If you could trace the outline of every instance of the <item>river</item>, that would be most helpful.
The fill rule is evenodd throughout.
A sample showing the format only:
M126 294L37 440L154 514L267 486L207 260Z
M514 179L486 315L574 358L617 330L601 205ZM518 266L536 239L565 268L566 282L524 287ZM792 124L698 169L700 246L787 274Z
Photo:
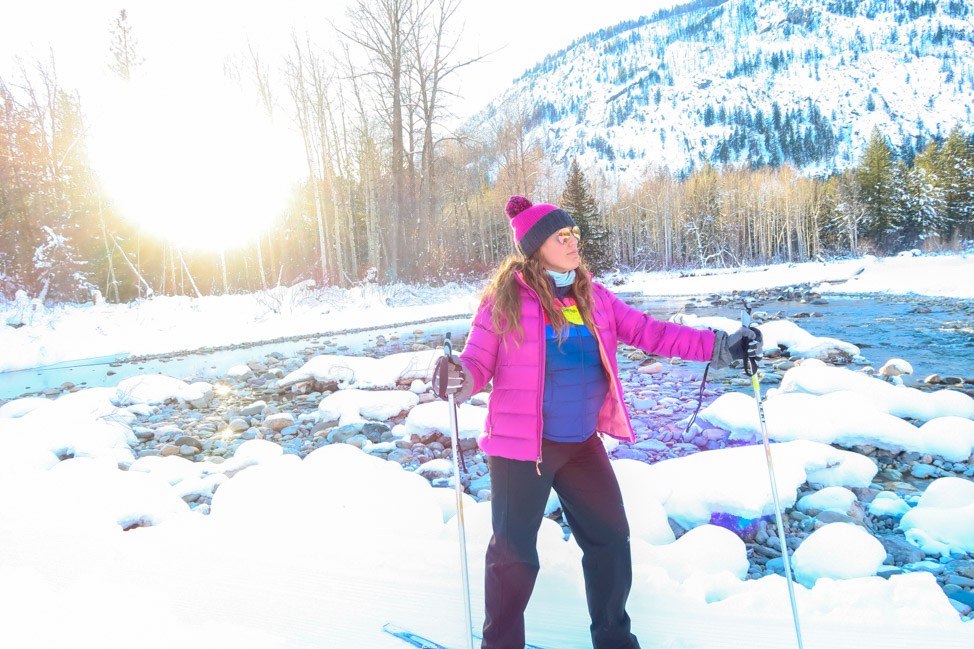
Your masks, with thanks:
M909 385L919 385L928 374L966 378L969 385L974 383L974 301L910 296L836 295L816 304L794 300L751 301L754 310L791 319L814 335L833 337L860 346L863 355L877 367L890 358L903 358L912 364L915 372L904 381ZM184 379L211 380L224 376L228 368L275 352L288 356L303 353L339 353L356 355L374 350L378 335L388 342L381 348L388 353L407 351L416 343L440 345L444 334L450 331L455 341L462 341L469 330L469 317L434 322L372 328L341 335L327 335L138 359L117 356L89 359L24 370L0 373L0 400L57 388L67 382L86 387L110 386L137 374L160 373ZM709 298L694 297L658 299L631 294L621 294L624 300L662 320L678 312L739 318L741 306L733 304L713 304Z

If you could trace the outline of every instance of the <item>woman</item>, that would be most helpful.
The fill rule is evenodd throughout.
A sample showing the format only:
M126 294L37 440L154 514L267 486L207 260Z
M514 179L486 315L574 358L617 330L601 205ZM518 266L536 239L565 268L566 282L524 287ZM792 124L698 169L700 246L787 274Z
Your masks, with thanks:
M713 362L718 368L732 361L759 351L760 334L747 328L733 335L660 322L624 304L601 284L593 282L579 254L580 231L569 214L556 206L513 196L505 207L520 254L509 257L496 272L483 297L451 384L461 384L455 398L461 402L493 380L484 435L479 438L480 447L489 457L493 535L486 553L485 613L482 649L523 649L525 641L524 614L540 567L535 543L551 488L558 493L567 523L583 552L582 563L594 649L638 649L625 608L632 580L629 528L618 483L598 433L633 442L634 438L618 376L616 353L618 339L655 355Z

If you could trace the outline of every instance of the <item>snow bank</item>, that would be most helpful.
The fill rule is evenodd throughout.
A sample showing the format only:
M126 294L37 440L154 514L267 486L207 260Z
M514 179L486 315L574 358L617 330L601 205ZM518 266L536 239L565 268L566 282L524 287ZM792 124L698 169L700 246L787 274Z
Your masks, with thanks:
M667 514L685 528L691 528L710 521L714 513L731 514L748 520L773 514L773 503L764 450L761 446L746 446L702 452L680 458L666 460L647 467L656 493L669 493L662 501ZM875 464L867 457L815 442L797 441L773 445L772 451L778 492L784 506L795 505L798 488L806 482L827 485L868 486L878 470Z
M793 355L810 358L823 357L837 351L843 352L853 357L860 355L860 348L850 343L829 337L814 336L790 320L777 320L764 323L759 327L762 333L764 348L769 349L780 346L788 349Z
M827 524L809 535L793 553L792 562L795 577L798 582L810 588L821 578L842 579L871 576L875 575L886 558L887 553L883 545L860 526L848 523L837 522ZM840 546L844 551L837 557L834 550Z
M867 399L872 406L895 416L927 421L939 417L953 416L970 419L974 417L974 399L960 392L947 389L929 392L890 383L877 378L843 368L829 366L819 361L807 360L785 372L778 390L782 393L797 392L821 395L839 392L850 392Z
M279 387L287 387L305 381L313 379L320 382L336 382L341 389L353 387L362 389L373 388L395 388L399 380L410 381L417 379L429 380L436 360L442 354L442 350L426 350L417 352L407 352L394 354L378 359L357 356L321 355L312 358L300 368L282 378L278 383Z
M387 390L369 391L353 389L338 391L328 395L321 401L318 408L320 421L338 420L340 425L363 422L367 419L376 420L387 420L415 407L419 401L418 395L411 391L395 390Z
M771 349L780 346L788 349L793 355L812 358L823 357L838 351L846 353L852 357L860 355L860 349L854 345L834 338L814 336L791 321L785 320L778 320L764 323L758 326L762 334L764 349ZM741 326L740 320L716 316L703 317L693 314L679 313L669 318L673 322L701 329L706 328L722 330L729 334L738 331Z
M974 482L960 478L948 477L938 479L930 484L915 508L903 515L900 524L900 529L904 530L909 541L922 549L931 548L929 553L952 554L974 553Z
M909 504L894 492L884 491L877 494L867 507L867 511L872 515L876 516L880 516L884 515L888 516L899 517L911 509Z
M415 406L409 413L406 418L403 430L404 437L413 434L422 436L437 432L449 437L452 433L450 423L449 402L438 400ZM487 408L464 403L458 406L457 420L460 439L476 439L484 432L487 418Z
M780 441L804 439L847 446L870 445L893 451L908 450L933 454L955 462L967 460L974 449L974 422L969 421L967 413L974 418L974 400L962 393L946 390L930 393L891 384L856 372L826 366L819 361L809 360L787 371L783 379L781 388L768 391L764 406L769 437ZM701 418L732 431L732 439L757 440L762 438L757 409L751 396L735 392L722 395L699 413ZM919 428L901 418L903 416L930 420Z
M827 487L812 494L803 497L797 503L795 508L804 513L809 510L832 511L843 513L848 513L857 499L856 495L849 489L842 487Z

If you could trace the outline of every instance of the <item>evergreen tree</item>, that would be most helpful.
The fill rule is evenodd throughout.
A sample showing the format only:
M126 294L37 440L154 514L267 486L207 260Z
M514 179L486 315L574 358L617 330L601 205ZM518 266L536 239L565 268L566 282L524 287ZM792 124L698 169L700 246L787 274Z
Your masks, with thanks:
M573 159L570 167L566 185L561 197L561 207L571 215L581 230L581 245L586 263L596 276L611 268L614 257L610 251L608 235L594 198L577 160Z
M974 236L974 146L956 127L941 146L937 158L936 166L939 173L939 187L943 191L944 203L944 216L949 227L963 237Z
M889 247L893 242L899 222L899 218L902 207L896 199L895 170L893 155L888 140L878 129L874 127L856 174L860 190L859 194L866 211L863 220L863 228L864 234L882 247Z
M922 153L915 158L914 165L907 175L907 193L903 218L903 239L909 246L946 233L947 223L945 216L945 205L944 194L938 174L937 166L938 150L936 144L931 143Z
M839 245L843 247L847 246L850 254L859 255L859 237L866 210L861 198L859 183L854 171L848 170L829 179L826 184L825 199L827 206L826 213L830 215L825 225L823 234L834 238Z

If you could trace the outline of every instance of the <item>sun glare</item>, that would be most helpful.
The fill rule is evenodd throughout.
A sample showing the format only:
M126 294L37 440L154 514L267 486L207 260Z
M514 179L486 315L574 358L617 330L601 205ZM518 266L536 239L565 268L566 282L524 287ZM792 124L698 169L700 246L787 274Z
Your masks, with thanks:
M274 123L254 105L254 99L233 88L211 83L196 90L131 84L119 89L115 99L93 119L90 147L93 163L117 209L146 229L184 248L228 249L252 241L284 209L291 190L301 177L300 162L304 159L292 132Z

